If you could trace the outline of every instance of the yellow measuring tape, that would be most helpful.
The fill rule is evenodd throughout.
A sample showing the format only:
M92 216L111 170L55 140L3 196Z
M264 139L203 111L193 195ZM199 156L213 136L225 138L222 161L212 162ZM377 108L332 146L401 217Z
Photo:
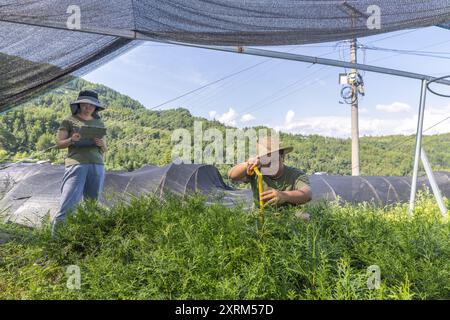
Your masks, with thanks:
M263 211L264 209L264 204L262 199L261 198L261 194L263 191L263 177L258 167L255 167L254 170L257 176L258 190L258 195L259 201L260 211Z
M259 210L261 214L263 213L264 209L264 203L262 199L261 198L261 194L263 191L263 177L258 167L254 167L252 171L248 173L252 176L254 172L257 176L257 182L258 192L259 206Z

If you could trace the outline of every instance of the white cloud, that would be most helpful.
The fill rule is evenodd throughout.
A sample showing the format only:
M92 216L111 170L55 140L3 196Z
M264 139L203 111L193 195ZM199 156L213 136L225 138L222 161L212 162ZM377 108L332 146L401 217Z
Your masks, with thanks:
M249 122L255 119L256 119L253 115L248 113L243 115L239 118L239 113L236 112L233 108L229 108L229 109L226 113L220 114L213 110L209 111L209 115L210 119L214 119L226 125L235 126L237 125L237 121L238 119L243 123Z
M210 111L210 117L212 112L215 118L215 119L222 123L226 125L235 126L236 124L236 119L238 118L238 114L236 112L233 108L229 108L228 112L226 112L220 115L218 114L214 111Z
M282 131L286 132L306 134L317 134L329 136L345 136L347 133L346 127L350 125L350 120L343 117L335 117L331 116L325 117L307 117L299 121L290 121L293 119L287 115L286 118L285 125L281 126L275 126L274 129L278 131ZM290 116L292 113L287 112Z
M215 118L217 114L217 112L213 110L211 111L209 111L209 115L210 119L215 119Z
M324 87L325 85L326 87L327 82L319 78L316 78L314 81L320 86Z
M368 109L364 107L360 108L362 107L358 108L359 113L368 113Z
M380 105L382 104L376 105L376 110L383 112L392 113L408 111L411 109L410 105L400 102L395 102L389 105Z
M351 137L351 117L333 116L321 116L319 117L307 117L297 121L287 122L281 126L275 126L274 129L285 132L298 133L307 135L310 134L317 134L327 136L346 138ZM359 117L359 132L360 136L369 135L375 136L396 134L405 135L415 134L417 123L417 115L413 115L400 119L388 119L364 117ZM432 107L425 110L424 121L424 134L434 134L450 132L450 119L426 131L425 130L430 127L450 116L450 105L438 108Z
M449 105L441 107L431 107L424 109L427 111L431 114L436 115L449 115L450 111L450 103Z
M191 70L187 75L184 74L179 76L179 78L180 80L195 84L195 85L202 86L207 84L208 83L209 83L208 79L205 78L203 74L195 70Z
M246 123L244 122L248 122L253 120L256 118L253 115L249 114L244 114L240 119L240 121Z
M292 122L295 116L295 112L292 110L288 110L288 111L285 118L285 123L288 124Z

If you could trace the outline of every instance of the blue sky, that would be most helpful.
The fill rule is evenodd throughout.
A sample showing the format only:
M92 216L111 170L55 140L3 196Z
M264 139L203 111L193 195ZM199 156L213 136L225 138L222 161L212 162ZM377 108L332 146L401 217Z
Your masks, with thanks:
M344 137L350 137L350 105L339 104L341 87L338 83L338 74L345 71L339 68L202 49L146 42L83 77L87 80L106 85L141 102L146 108L152 108L168 100L235 72L263 62L247 71L163 106L159 109L186 107L192 114L210 119L214 118L226 124L242 127L262 124L287 132ZM366 72L364 76L366 96L360 100L360 135L413 134L415 130L420 92L420 81ZM436 52L447 59L418 56L371 50L358 50L358 62L438 76L450 74L450 30L434 27L406 30L358 39L362 44L387 48ZM349 59L348 44L332 42L298 46L264 47L268 49L338 59ZM450 100L428 93L424 125L425 129L450 116ZM427 131L426 134L450 132L450 119ZM450 89L435 85L442 93L450 94Z

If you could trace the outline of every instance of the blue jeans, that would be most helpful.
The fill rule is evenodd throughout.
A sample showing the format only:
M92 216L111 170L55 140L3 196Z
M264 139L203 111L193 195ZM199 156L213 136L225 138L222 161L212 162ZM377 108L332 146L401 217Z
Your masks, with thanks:
M65 172L62 180L61 187L60 209L52 221L52 234L54 235L58 226L65 218L67 213L75 207L80 202L82 197L85 199L100 199L105 177L105 170L103 164L86 163L88 164L78 164L69 166L65 168Z

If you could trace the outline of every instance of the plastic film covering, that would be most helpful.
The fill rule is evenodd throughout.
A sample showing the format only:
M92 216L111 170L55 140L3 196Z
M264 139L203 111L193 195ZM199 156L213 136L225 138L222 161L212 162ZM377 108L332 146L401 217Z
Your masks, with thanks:
M169 193L182 196L195 192L206 194L206 204L220 203L228 207L239 205L249 208L253 205L251 192L247 190L234 190L225 184L219 172L214 166L193 164L189 165L182 164L180 165L170 164L163 167L148 165L134 171L112 171L106 173L102 203L107 206L111 206L119 202L127 202L144 194L153 194L159 197L163 197ZM40 225L48 215L51 219L58 212L61 189L61 183L64 172L64 166L45 163L40 164L26 163L4 165L0 170L0 214L9 221L31 226Z
M339 200L342 202L359 203L364 202L369 202L380 206L384 206L398 203L409 202L411 187L411 177L384 176L342 176L320 175L312 175L310 179L313 192L313 199ZM439 171L434 173L438 185L442 194L447 197L450 197L450 172ZM431 189L427 176L418 177L418 190Z
M111 206L119 202L127 202L136 197L146 194L153 194L162 198L170 193L183 196L196 192L204 194L208 205L218 203L228 207L241 206L246 209L251 209L253 205L252 192L248 189L234 189L225 184L219 172L214 166L197 164L170 164L163 167L148 165L132 172L120 171L106 172L102 203L107 206ZM0 206L2 214L6 220L26 225L35 226L40 225L47 215L51 218L57 213L59 206L61 183L65 166L46 163L38 164L18 163L5 165L0 170ZM310 179L313 196L313 201L326 200L356 203L367 202L380 206L405 202L409 200L411 177L364 177L311 175ZM444 196L450 197L450 172L436 172L435 176L439 187ZM418 181L419 190L429 188L428 178L420 177Z

